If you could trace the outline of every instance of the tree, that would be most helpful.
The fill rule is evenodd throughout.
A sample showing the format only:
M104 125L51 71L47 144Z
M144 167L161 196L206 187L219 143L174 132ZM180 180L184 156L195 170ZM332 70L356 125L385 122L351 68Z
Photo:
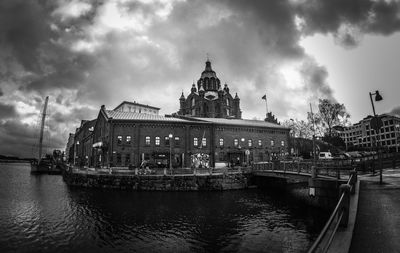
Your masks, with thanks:
M304 138L308 139L312 138L312 133L313 135L312 128L312 123L309 121L300 120L296 119L292 119L290 120L284 120L286 121L282 122L282 125L291 129L293 137Z
M350 116L347 112L344 104L334 103L327 99L320 99L318 107L319 112L315 115L316 123L320 124L323 128L326 134L330 137L332 136L332 130L333 126L339 125L343 126L347 125L349 120Z

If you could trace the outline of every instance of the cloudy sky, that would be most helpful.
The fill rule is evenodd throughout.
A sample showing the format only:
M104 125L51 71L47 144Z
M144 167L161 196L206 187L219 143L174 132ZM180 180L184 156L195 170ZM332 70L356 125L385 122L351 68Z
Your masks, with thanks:
M351 116L351 121L356 122L372 112L368 92L379 90L385 99L375 105L378 113L400 113L400 48L400 1L358 0L270 0L266 1L222 0L209 1L201 0L138 0L85 1L81 0L1 0L0 5L0 144L0 154L32 156L32 146L38 135L37 123L45 96L49 96L49 117L47 130L51 148L64 148L69 133L74 132L81 119L95 119L101 104L112 109L124 100L133 101L160 107L162 115L178 111L180 92L187 96L193 81L199 78L208 53L213 67L222 83L227 83L231 91L239 94L244 118L264 118L266 105L260 97L267 92L269 109L281 120L292 118L304 119L311 103L316 110L318 98L326 98L345 104Z

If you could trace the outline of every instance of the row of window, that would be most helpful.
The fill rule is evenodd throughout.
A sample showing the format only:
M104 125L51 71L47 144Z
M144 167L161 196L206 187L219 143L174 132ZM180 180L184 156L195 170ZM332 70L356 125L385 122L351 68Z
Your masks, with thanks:
M161 138L157 135L154 139L154 145L156 146L160 146L161 142ZM180 137L175 135L174 140L174 146L180 146ZM151 137L146 135L145 139L145 143L146 147L151 145ZM199 138L195 137L193 139L193 146L195 147L199 147ZM169 147L170 143L170 139L167 135L164 138L164 145ZM233 141L233 146L236 147L240 147L239 139L235 138ZM131 144L132 140L131 136L127 135L125 139L125 143L127 144ZM117 136L117 144L120 145L123 143L123 138L121 135ZM207 139L202 137L201 142L201 146L203 147L207 146ZM253 147L253 140L248 138L247 142L247 146L249 147ZM223 138L219 138L219 147L223 147L225 143ZM241 137L240 142L241 140L243 147L245 144L245 139ZM270 146L275 146L275 142L276 141L272 140L270 142ZM258 146L261 147L262 145L262 140L258 140ZM285 146L285 143L282 139L281 144L281 146Z

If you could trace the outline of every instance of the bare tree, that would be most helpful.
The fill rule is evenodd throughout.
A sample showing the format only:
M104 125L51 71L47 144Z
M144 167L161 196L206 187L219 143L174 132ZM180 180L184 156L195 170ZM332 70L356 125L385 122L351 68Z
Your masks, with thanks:
M347 112L344 104L334 103L327 99L320 99L318 107L319 112L315 116L316 124L320 125L327 136L332 137L332 130L334 126L338 125L343 126L347 125L349 120L350 116Z

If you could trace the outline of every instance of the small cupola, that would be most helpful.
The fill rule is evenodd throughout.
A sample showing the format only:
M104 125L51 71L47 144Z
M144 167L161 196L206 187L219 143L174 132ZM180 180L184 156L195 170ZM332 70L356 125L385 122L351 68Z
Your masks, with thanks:
M194 83L192 84L191 93L196 93L197 91L195 84Z
M229 89L227 84L225 82L224 89L223 90L227 93L229 93Z
M180 97L180 100L185 100L185 97L182 90L182 93Z

